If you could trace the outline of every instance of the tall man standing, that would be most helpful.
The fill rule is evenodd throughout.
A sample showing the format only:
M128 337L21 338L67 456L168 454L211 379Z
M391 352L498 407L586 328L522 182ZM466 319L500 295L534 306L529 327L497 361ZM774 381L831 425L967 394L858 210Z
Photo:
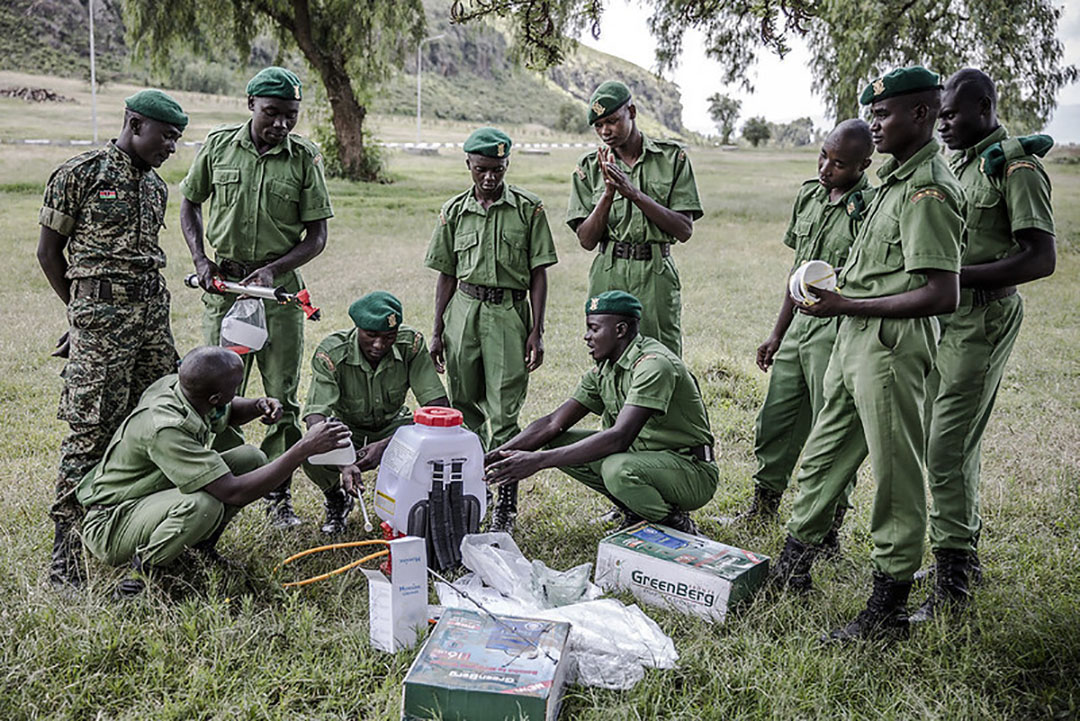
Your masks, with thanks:
M624 290L636 296L643 305L640 333L659 340L676 354L681 356L681 286L678 272L671 256L671 245L691 239L694 221L703 215L691 164L682 145L673 141L651 139L636 127L636 110L628 87L619 81L608 81L597 87L590 100L588 120L605 145L581 157L573 174L566 223L575 231L582 249L599 251L590 268L588 294L592 297L609 290Z
M927 449L927 469L932 501L928 534L936 559L935 590L910 620L923 621L932 618L943 605L964 606L969 599L969 573L977 562L975 552L981 526L979 495L981 443L1005 367L1022 322L1024 306L1015 286L1053 274L1056 256L1050 181L1035 154L1043 155L1052 144L1048 137L1011 138L996 117L996 89L992 79L977 69L963 69L946 81L938 129L944 142L955 152L949 162L966 193L967 242L962 256L960 305L954 313L940 318L942 329L936 365L941 381L933 406Z
M797 312L785 281L781 309L771 334L757 349L757 364L762 371L771 371L766 397L758 416L755 431L755 454L758 460L753 501L746 511L730 520L774 519L783 493L787 487L813 423L823 404L823 381L840 322L838 317L815 317ZM818 157L818 178L805 182L797 195L783 242L795 251L793 269L810 260L823 260L835 268L844 266L867 204L874 195L864 171L869 166L874 144L867 123L853 118L840 123L824 141ZM847 490L836 508L836 517L823 545L831 553L839 553L839 531L848 507Z
M463 413L465 425L479 435L486 449L501 445L519 432L518 417L526 395L529 374L541 365L544 356L542 339L547 292L546 268L558 261L542 201L534 194L503 182L509 163L511 138L496 128L479 128L463 144L473 187L444 203L428 249L425 265L439 272L435 294L435 321L429 350L438 372L447 372L450 403ZM517 485L511 484L501 488L490 526L494 530L511 530L516 516Z
M963 190L941 157L933 133L941 102L939 75L917 66L894 71L868 84L859 101L870 106L870 129L878 152L892 155L877 172L881 181L839 279L839 293L815 289L821 300L800 310L817 317L843 316L825 379L825 402L807 442L788 538L772 574L774 582L802 591L811 588L810 568L816 548L832 525L835 509L854 472L869 453L877 486L871 516L873 591L864 610L847 625L830 633L826 641L901 634L907 630L906 604L913 576L921 562L926 524L923 464L925 455L924 394L936 347L933 315L955 311L959 296L960 243L963 230Z
M248 105L253 117L244 124L222 126L211 131L182 183L181 224L204 294L203 330L207 344L219 344L221 321L237 298L217 292L211 283L215 277L260 286L283 287L291 294L305 287L299 268L324 251L327 237L327 221L333 214L323 172L321 153L313 143L290 132L297 123L302 95L300 80L290 70L271 66L257 73L247 85ZM271 460L278 457L301 437L297 394L303 351L303 311L295 305L264 301L269 340L262 349L245 357L245 376L239 393L245 393L253 361L257 361L266 395L279 399L283 406L282 418L270 427L260 447ZM275 527L289 527L301 522L292 509L290 490L291 477L268 495L268 512ZM244 442L240 430L228 429L214 440L216 450L226 450ZM215 252L214 261L205 252L202 205L209 200L209 210L205 225L205 239Z
M52 288L68 308L69 331L64 334L54 355L67 358L58 416L69 423L70 432L63 442L54 504L49 512L56 526L49 577L53 585L78 585L82 581L78 561L80 542L74 527L83 514L74 494L79 481L103 454L111 436L147 387L156 379L175 370L178 359L169 323L169 294L159 271L167 262L157 238L166 210L167 186L155 171L174 151L189 119L175 100L159 90L145 90L126 98L123 127L119 137L100 149L86 152L64 163L49 177L39 218L41 229L36 256Z

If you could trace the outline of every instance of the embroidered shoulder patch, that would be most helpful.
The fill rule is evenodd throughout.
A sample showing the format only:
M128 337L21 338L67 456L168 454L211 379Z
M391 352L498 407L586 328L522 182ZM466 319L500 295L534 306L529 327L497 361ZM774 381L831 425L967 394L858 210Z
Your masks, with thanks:
M1006 169L1006 177L1009 177L1015 170L1024 169L1037 170L1037 166L1033 162L1021 160L1013 163Z
M444 226L447 225L447 222L444 211L440 210L440 215L439 213L440 220L440 224Z
M923 188L912 195L911 200L912 203L916 203L923 199L928 197L933 198L941 202L945 202L945 194L941 191L935 188Z
M656 354L644 354L638 358L634 363L633 367L635 367L644 361L656 358Z
M580 180L586 180L586 175L582 168L579 166L575 168L576 175L577 174Z
M544 207L542 203L536 206L533 213L534 217L544 212Z
M317 351L315 354L315 359L321 360L328 368L331 372L335 371L335 366L329 355L323 351Z
M411 353L414 354L418 351L423 341L422 335L418 330L414 334L414 339L411 348Z

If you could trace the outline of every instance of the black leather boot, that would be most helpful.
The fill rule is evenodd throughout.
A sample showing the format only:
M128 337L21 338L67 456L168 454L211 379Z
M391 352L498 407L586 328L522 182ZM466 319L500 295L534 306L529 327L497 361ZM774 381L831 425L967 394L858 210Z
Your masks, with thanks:
M755 484L754 495L748 508L734 516L722 516L714 519L722 525L730 525L742 523L758 523L777 520L779 504L782 498L782 494Z
M114 590L112 597L113 601L124 601L133 599L139 596L145 591L147 582L151 569L142 563L139 555L134 555L131 560L131 572L127 577L120 581Z
M970 554L964 550L952 549L939 549L934 552L936 560L934 578L934 587L926 600L910 617L911 623L920 623L932 620L936 616L946 612L959 612L966 608L970 602L969 574L970 564Z
M80 537L76 529L76 522L69 520L55 520L54 525L54 540L48 576L49 583L56 589L81 587L84 580L80 561L82 546Z
M489 527L489 532L498 532L513 533L517 514L517 506L518 482L512 482L497 488L498 497L493 510Z
M692 535L700 535L699 530L688 513L680 510L675 510L664 519L659 522L662 525Z
M873 591L867 602L867 606L851 622L821 638L822 643L844 642L859 639L875 640L880 639L896 639L906 637L909 630L906 606L912 583L897 581L885 574L875 571L873 578Z
M768 584L771 589L779 591L790 590L803 595L813 590L813 585L810 573L813 562L819 552L818 547L801 542L789 534L786 539L784 547L779 557L769 571Z
M983 577L981 562L977 552L971 552L968 556L968 569L970 586L977 586L982 585ZM920 584L926 582L933 582L937 571L937 564L935 560L935 563L924 569L917 572L914 576L914 582Z
M293 509L290 489L291 485L291 478L265 496L267 505L266 512L272 526L279 529L287 529L301 524L302 522Z
M323 533L329 535L338 535L345 531L347 524L347 517L354 507L355 501L341 486L324 492L325 497L324 506L326 514L324 524L320 527Z
M846 506L842 505L838 505L834 513L833 524L820 545L821 556L826 559L831 560L838 559L841 555L841 550L839 538L839 534L848 510Z

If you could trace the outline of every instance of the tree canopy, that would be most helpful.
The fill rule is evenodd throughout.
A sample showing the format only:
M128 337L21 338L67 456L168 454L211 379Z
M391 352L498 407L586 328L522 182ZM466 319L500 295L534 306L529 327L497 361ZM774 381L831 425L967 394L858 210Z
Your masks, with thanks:
M748 119L745 123L742 130L742 135L744 139L751 143L753 147L758 147L761 142L768 141L772 134L770 124L761 116L757 116Z
M741 101L727 95L715 93L708 98L710 116L716 125L722 136L721 141L725 145L730 142L730 137L734 129L741 107Z
M130 45L137 54L162 64L176 48L200 48L228 44L246 55L258 34L269 32L278 38L283 49L298 49L322 82L330 106L336 142L334 146L343 174L356 179L373 179L379 171L365 147L363 126L367 105L377 85L403 60L423 35L426 20L421 0L370 0L361 4L345 0L232 0L220 3L194 2L159 2L155 0L123 0L125 21Z
M1062 10L1051 0L643 0L653 9L649 25L658 42L657 65L662 72L677 64L686 30L693 28L704 32L707 54L721 64L723 83L754 89L749 72L761 51L787 54L792 37L804 37L810 49L814 88L836 120L858 114L857 97L862 85L895 67L920 63L946 76L965 66L978 66L998 82L1000 116L1018 132L1044 126L1055 108L1058 90L1079 78L1076 66L1063 64L1063 46L1056 33ZM557 63L572 44L563 37L588 28L598 36L606 0L455 0L451 15L460 22L492 14L509 18L521 53L533 66Z

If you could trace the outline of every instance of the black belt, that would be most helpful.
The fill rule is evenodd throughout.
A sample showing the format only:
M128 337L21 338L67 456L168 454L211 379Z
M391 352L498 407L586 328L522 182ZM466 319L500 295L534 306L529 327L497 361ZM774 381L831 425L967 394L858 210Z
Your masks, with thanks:
M71 294L74 299L95 299L107 302L121 301L136 302L144 301L159 294L165 290L164 280L159 274L155 273L145 278L124 282L95 278L80 278L74 280Z
M238 261L227 258L217 258L216 263L224 275L243 279L277 259L269 259L261 261Z
M106 511L111 509L115 506L104 504L93 504L89 506L89 511Z
M484 302L500 303L503 301L505 293L509 292L514 301L520 301L526 299L527 291L516 289L507 289L480 285L459 281L459 289L466 295Z
M702 446L690 447L680 450L680 452L689 454L701 461L706 462L711 462L715 460L715 458L712 445L704 444Z
M985 306L993 301L1011 296L1017 292L1017 287L1015 285L996 288L976 288L972 289L972 306L977 307Z
M606 250L608 245L612 245L612 255L616 258L639 260L651 260L653 256L653 245L657 246L662 257L669 257L671 253L671 244L667 242L657 243L631 243L615 241L602 241L599 248L602 255Z

